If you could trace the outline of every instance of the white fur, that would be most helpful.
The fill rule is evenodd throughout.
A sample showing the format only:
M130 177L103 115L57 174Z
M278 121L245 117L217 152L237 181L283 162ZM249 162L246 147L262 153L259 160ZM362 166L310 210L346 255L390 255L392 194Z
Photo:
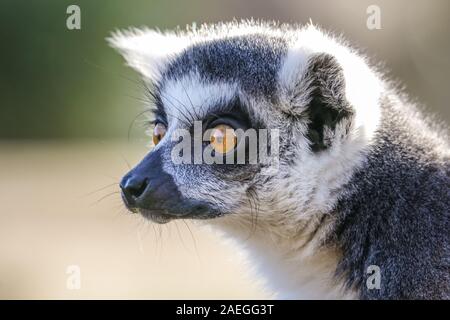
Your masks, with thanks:
M298 156L294 164L280 164L280 172L287 173L286 178L272 179L260 191L258 223L254 231L248 208L243 204L241 211L207 222L227 233L239 247L243 248L254 262L252 266L268 278L268 285L283 298L356 298L356 292L345 291L341 282L332 277L340 254L336 248L320 249L320 245L333 222L333 217L329 214L335 206L341 188L350 179L353 172L363 163L365 148L370 145L380 119L379 101L380 95L384 89L383 83L356 52L311 25L302 29L270 30L273 34L283 36L290 32L290 46L279 74L280 108L287 108L292 101L292 93L306 71L309 56L316 53L328 53L334 56L343 69L346 87L346 98L354 109L355 114L349 134L341 137L345 124L338 126L333 144L329 149L318 154L310 152L306 139L300 140L295 151ZM151 81L157 81L169 60L188 46L199 42L239 35L262 32L256 24L243 24L218 25L208 32L193 30L188 33L170 33L164 34L154 31L134 31L128 34L118 33L109 41L123 53L128 63ZM236 95L242 95L237 85L232 83L203 83L195 73L166 84L161 95L169 117L175 125L187 108L193 113L202 116L204 111L218 99L230 100ZM216 188L210 186L190 188L188 176L177 176L176 172L171 172L180 185L188 186L182 192L188 195L214 193L225 185L215 182ZM259 110L271 110L262 105L269 102L255 100L250 97L241 96L249 106ZM296 97L296 106L306 107L309 102L308 91L304 90L304 94ZM306 134L306 124L299 123L298 132ZM241 200L232 194L226 201L237 203ZM270 111L266 111L265 117L275 117Z
M267 186L271 197L266 203L280 203L259 213L257 230L248 238L250 227L237 215L232 215L213 222L217 227L225 230L234 238L246 242L238 244L247 251L257 270L268 278L268 284L281 298L332 299L342 299L357 298L357 293L351 290L344 290L342 282L333 278L340 252L335 249L318 249L321 242L327 234L327 227L333 222L331 216L327 216L314 237L310 239L311 232L316 228L322 215L327 215L335 206L340 189L351 177L353 173L364 161L364 151L370 144L378 126L380 117L379 99L384 86L378 77L356 53L320 32L315 27L310 26L298 33L297 39L293 41L280 72L280 89L286 101L290 101L290 94L306 69L309 56L315 53L328 53L333 55L342 67L346 83L346 98L355 110L355 117L348 136L344 139L336 139L330 149L318 155L307 151L308 147L306 141L298 146L296 164L287 168L291 174L286 179L276 180L276 184ZM305 90L305 94L297 98L296 105L307 107L309 91ZM344 123L335 130L338 134L344 130ZM299 233L299 229L309 224L306 228ZM259 205L264 206L264 198ZM279 190L274 195L273 190Z
M111 46L117 49L124 57L128 65L138 71L149 81L157 81L161 75L165 67L172 57L181 52L190 43L188 37L182 37L174 33L169 32L163 33L154 30L142 29L131 29L126 31L116 31L111 37L107 39Z
M236 84L220 82L214 83L206 83L200 79L199 74L193 73L182 78L174 80L168 80L161 93L162 101L166 108L168 114L169 122L175 124L172 126L176 127L180 125L179 119L191 121L200 120L206 115L211 106L215 106L219 102L227 102L234 98L238 93L238 88ZM189 119L184 119L186 115Z
M163 32L146 28L131 28L127 30L114 32L107 40L109 44L123 55L128 65L140 73L148 80L152 82L158 81L165 67L171 59L188 47L197 43L215 40L214 39L235 37L241 35L251 34L261 32L260 28L249 21L241 24L217 24L214 29L210 29L206 32L198 31L195 24L187 27L187 32L182 31L172 32ZM281 35L281 31L273 31Z
M289 92L293 90L292 86L296 84L304 73L307 66L308 59L312 54L319 53L327 53L334 56L343 69L346 86L346 98L356 110L355 127L366 140L370 140L378 126L380 118L379 101L381 92L384 90L384 85L375 72L369 68L367 62L356 52L349 47L341 44L337 39L327 35L312 24L295 33L286 58L280 73L280 83L285 92ZM296 102L300 105L306 106L309 101L307 99L309 92L306 90L302 100Z

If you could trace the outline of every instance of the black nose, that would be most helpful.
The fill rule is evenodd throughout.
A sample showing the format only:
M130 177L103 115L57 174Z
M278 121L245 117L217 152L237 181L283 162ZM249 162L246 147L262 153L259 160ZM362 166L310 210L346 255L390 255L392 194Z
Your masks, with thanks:
M136 200L143 194L146 189L148 185L148 179L144 177L137 175L132 175L128 176L125 176L120 183L120 187L123 195L126 201L129 206L133 206L136 204Z

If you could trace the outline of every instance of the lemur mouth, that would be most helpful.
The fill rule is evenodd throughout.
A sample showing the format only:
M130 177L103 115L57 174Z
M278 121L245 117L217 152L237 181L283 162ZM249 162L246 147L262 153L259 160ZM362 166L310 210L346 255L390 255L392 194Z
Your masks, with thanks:
M197 214L189 213L182 215L177 214L177 215L169 213L167 210L152 210L140 208L135 211L139 213L146 218L153 222L160 224L165 224L173 220L182 219L186 219L201 220L217 218L223 215L218 213Z
M177 218L177 217L174 216L166 213L162 213L161 210L152 210L140 208L136 210L144 217L152 221L153 222L160 224L165 224Z

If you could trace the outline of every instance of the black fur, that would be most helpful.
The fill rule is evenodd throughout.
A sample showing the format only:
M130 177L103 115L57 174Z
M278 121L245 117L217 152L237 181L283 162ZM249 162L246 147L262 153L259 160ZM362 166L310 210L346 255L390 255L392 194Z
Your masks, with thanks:
M170 64L165 73L161 82L164 83L164 79L178 79L182 76L196 70L205 80L235 82L239 84L241 88L250 94L255 95L260 95L271 96L275 93L277 86L277 73L280 67L281 61L287 50L287 43L281 38L255 34L211 41L199 44L186 49L181 55Z
M309 120L307 137L311 143L311 149L315 152L321 151L331 146L332 142L325 134L325 129L329 127L333 132L337 124L345 118L349 118L353 113L345 97L345 81L342 69L339 65L335 58L328 54L317 54L310 59L309 63L309 67L306 74L306 81L309 81L312 88L312 99L308 108L308 118Z
M343 188L336 206L329 216L336 220L325 245L339 248L343 252L336 271L336 277L343 277L348 288L356 289L362 299L450 299L450 188L450 170L449 159L444 157L437 148L438 139L426 136L432 129L424 127L425 132L418 132L413 122L412 107L386 94L381 102L382 117L373 142L368 145L363 164ZM175 80L195 72L206 82L222 81L237 83L240 89L255 97L263 95L276 102L278 83L278 74L288 49L287 36L279 37L269 36L262 33L202 42L187 48L168 65L156 87L162 89L167 79ZM302 121L301 117L306 118L308 125L307 137L314 152L319 152L329 147L333 142L333 135L326 132L332 131L343 121L350 125L355 112L345 97L345 80L341 68L333 56L326 54L318 54L310 58L309 67L298 88L311 92L311 100L304 115L302 105L298 114L284 110L289 115L285 127L293 126L294 121ZM244 165L238 170L224 172L205 166L185 165L182 169L193 177L198 176L218 177L232 181L248 181L254 172ZM381 273L381 289L368 289L366 283L369 265L379 266ZM295 156L295 140L289 145L281 145L280 154L284 157L288 154ZM161 159L143 161L141 174L146 175ZM177 199L176 206L180 201L178 191L170 188L161 191L160 198L170 202L167 196L172 192ZM180 216L190 209L177 208ZM203 204L192 212L197 213L205 208ZM171 182L167 178L165 188L169 187ZM310 87L303 86L305 80ZM151 203L145 203L150 210Z
M124 176L120 184L123 199L126 205L131 211L135 211L139 208L144 216L158 215L166 220L176 219L197 218L195 219L212 218L221 214L212 204L205 201L190 199L185 198L179 190L171 175L166 173L163 169L162 158L161 154L163 150L159 149L148 154L140 163Z

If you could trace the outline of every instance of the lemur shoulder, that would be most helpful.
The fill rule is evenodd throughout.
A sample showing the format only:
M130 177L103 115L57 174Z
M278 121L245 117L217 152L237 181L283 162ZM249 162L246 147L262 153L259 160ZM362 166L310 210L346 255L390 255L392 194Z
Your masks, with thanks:
M445 129L426 119L416 106L400 93L356 51L339 38L331 36L312 25L294 26L248 21L209 25L170 32L162 32L145 29L116 32L108 41L123 54L127 63L141 74L151 90L157 146L121 181L124 202L131 211L137 211L155 222L164 223L174 219L198 219L220 230L249 255L249 265L267 279L267 285L283 298L438 299L450 299L450 254L449 225L450 191L449 140ZM279 135L279 170L271 175L261 174L264 164L220 165L174 164L170 156L175 143L170 137L178 128L190 129L194 121L201 121L205 126L223 124L232 128L278 129ZM369 266L378 266L381 278L379 289L366 286Z

